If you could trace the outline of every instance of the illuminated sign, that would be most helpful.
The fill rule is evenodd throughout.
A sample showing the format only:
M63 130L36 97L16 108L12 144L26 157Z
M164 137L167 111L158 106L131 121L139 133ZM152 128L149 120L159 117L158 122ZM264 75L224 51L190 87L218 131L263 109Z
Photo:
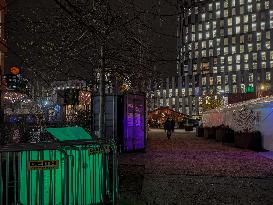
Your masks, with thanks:
M252 86L247 86L245 90L246 93L254 93L254 87Z
M58 167L59 161L57 160L36 160L32 161L29 161L28 164L28 170L42 170L53 169L57 169Z
M21 70L20 68L13 66L15 67L11 67L10 70L11 74L16 75L20 74Z

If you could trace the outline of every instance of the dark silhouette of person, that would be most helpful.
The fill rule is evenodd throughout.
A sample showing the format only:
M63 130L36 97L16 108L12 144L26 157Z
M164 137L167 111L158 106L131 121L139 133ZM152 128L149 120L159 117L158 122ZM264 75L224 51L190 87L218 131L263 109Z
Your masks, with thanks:
M170 118L167 118L167 119L164 124L164 129L167 134L167 138L170 139L172 131L172 122Z
M174 132L175 124L175 120L173 119L171 120L172 128L172 132Z

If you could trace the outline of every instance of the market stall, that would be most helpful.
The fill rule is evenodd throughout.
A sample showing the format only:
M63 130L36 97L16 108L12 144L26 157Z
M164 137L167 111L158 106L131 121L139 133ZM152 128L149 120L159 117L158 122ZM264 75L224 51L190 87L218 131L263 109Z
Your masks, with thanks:
M151 127L155 127L162 128L164 124L168 117L172 119L177 123L181 122L188 118L188 116L182 113L177 112L173 110L168 107L163 107L165 108L159 108L155 110L148 113L148 118L149 126Z
M214 127L225 126L233 130L237 133L237 141L245 137L248 138L254 133L259 132L261 133L261 140L262 148L268 150L273 150L273 96L269 97L259 98L243 102L225 106L223 107L205 112L202 117L203 125L205 127ZM248 139L248 143L252 143L251 140ZM257 136L255 133L255 139ZM236 138L235 141L236 144Z

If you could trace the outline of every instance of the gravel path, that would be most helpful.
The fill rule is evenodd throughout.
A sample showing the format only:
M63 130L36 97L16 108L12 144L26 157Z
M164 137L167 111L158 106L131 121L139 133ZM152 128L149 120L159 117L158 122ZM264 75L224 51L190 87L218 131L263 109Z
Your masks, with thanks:
M133 153L121 155L119 160L120 164L120 178L121 204L156 204L160 205L183 204L267 204L273 204L273 160L261 156L254 152L235 148L231 145L218 143L214 141L195 137L195 133L178 132L173 135L171 140L167 140L164 133L158 129L149 133L146 153Z

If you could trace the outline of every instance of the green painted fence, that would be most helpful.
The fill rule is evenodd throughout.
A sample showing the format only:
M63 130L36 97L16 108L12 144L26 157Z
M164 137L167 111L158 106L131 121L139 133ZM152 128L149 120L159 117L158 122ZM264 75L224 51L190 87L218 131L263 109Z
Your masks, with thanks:
M70 141L47 144L27 144L7 145L0 147L0 177L0 205L20 204L29 205L69 204L73 205L96 204L117 204L117 192L118 194L116 148L114 144L108 141L98 141L89 140L85 141Z

